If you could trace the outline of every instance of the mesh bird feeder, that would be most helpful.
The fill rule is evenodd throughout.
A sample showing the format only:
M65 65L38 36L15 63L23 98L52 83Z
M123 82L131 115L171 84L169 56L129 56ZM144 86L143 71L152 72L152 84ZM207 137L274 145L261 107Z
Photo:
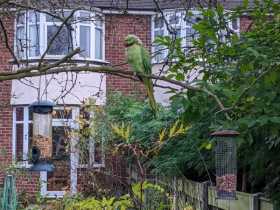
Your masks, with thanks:
M215 143L216 174L216 178L217 198L225 200L232 200L236 199L237 175L237 166L236 143L236 138L239 134L238 132L231 130L224 130L220 131L216 131L210 135L215 139Z
M31 160L34 164L32 170L47 170L47 172L50 168L50 164L46 163L51 160L52 156L53 147L52 134L52 119L53 103L48 101L40 101L32 103L30 107L33 113L33 136L32 141Z

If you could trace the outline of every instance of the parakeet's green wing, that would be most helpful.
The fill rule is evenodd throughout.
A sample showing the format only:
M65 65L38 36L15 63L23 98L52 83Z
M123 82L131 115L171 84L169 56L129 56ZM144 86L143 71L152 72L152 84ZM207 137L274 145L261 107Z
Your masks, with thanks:
M141 49L141 53L143 65L144 69L143 68L144 74L150 75L152 72L151 59L148 51L142 46Z
M128 63L132 68L133 71L137 73L143 73L144 69L143 63L142 60L143 60L142 57L141 49L142 47L136 44L133 45L127 48L127 59Z

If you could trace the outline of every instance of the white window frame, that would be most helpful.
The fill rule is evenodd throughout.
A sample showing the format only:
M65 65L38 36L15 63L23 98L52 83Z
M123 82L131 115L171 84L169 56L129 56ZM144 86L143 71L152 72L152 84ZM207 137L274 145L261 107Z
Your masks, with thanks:
M176 9L178 10L167 10L163 12L165 20L168 22L170 21L170 17L174 15L174 13L177 17L177 13L181 18L178 24L169 24L172 28L181 27L181 37L183 37L182 46L186 47L187 46L186 33L186 29L191 27L186 21L182 20L182 16L183 18L185 14L185 11ZM162 16L161 14L157 14L152 16L151 21L151 40L153 44L155 40L155 31L156 31L160 30L155 28L155 19ZM229 27L238 35L240 34L240 18L236 18L237 24L238 29L233 29L231 20L229 23ZM166 49L163 54L163 59L159 61L158 61L154 58L151 63L155 64L162 63L166 57L168 53ZM169 31L168 33L167 27L164 20L163 26L164 30L164 32L163 36L170 36ZM198 16L202 13L201 12L197 10L191 10L191 14L192 13L194 17ZM155 53L155 45L152 45L152 53ZM231 11L227 11L225 12L229 12Z
M86 21L82 21L78 19L81 17L81 13L88 13L90 18L90 19L93 18L93 14L87 11L79 11L78 14L77 18L78 22L76 25L78 33L76 33L77 38L76 42L76 46L80 46L80 30L81 26L91 27L90 28L90 37L91 37L89 45L90 45L90 53L89 57L86 57L79 54L78 57L82 59L89 59L93 58L94 53L94 49L95 49L93 41L95 40L94 26L94 22L91 20L89 22L85 20Z
M101 163L96 163L95 160L95 140L93 139L89 139L89 163L87 164L79 164L78 167L81 168L104 168L105 166L105 158L104 143L104 139L101 140L101 151L102 155L101 159ZM91 117L93 117L94 113L93 114L92 112ZM79 163L79 160L78 161Z
M90 38L90 44L91 48L90 57L84 57L79 54L74 56L73 59L90 61L105 62L105 18L102 13L84 10L79 10L74 13L73 17L75 20L71 26L73 27L74 31L71 32L72 38L73 48L76 48L80 46L80 25L85 25L90 26L91 35ZM45 51L47 47L47 27L55 25L55 26L59 26L63 23L59 21L52 21L54 22L47 21L47 13L39 13L40 17L40 21L38 22L40 31L39 38L39 52L40 52L38 56L30 56L29 51L29 47L27 46L23 55L18 58L26 61L26 59L33 60L38 60ZM100 59L95 58L95 28L102 30L102 58ZM84 12L90 13L90 17L94 17L98 16L102 18L102 26L96 26L94 19L90 20L89 24L79 21L80 13ZM27 19L28 14L34 11L26 11L24 12L22 11L18 13L23 13L25 17L25 23L23 24L25 33L25 39L28 40L29 32L29 26L30 24ZM17 25L18 27L17 19L15 19L14 34L14 51L18 55L17 42ZM59 59L66 55L52 55L46 54L45 59ZM69 10L64 10L63 12L71 11Z
M154 15L153 17L152 15L151 22L151 26L152 28L151 33L152 43L154 42L156 37L155 36L155 32L163 30L163 36L164 36L169 33L168 32L163 19L163 27L161 28L155 28L155 20L156 18L160 18L162 16L160 15ZM162 61L162 59L157 60L157 56L161 56L159 55L154 55L154 57L152 61L153 63L157 63ZM163 58L167 56L167 52L166 50L162 50L161 53L162 53L161 55ZM156 45L152 45L152 52L155 53L156 51Z
M44 29L42 34L43 36L43 44L39 46L43 46L44 51L42 53L47 49L48 43L48 35L47 37L48 30L48 26L52 26L61 27L62 23L61 21L47 21L47 15L41 13L43 17L43 19L40 25L44 25L43 26ZM56 54L48 54L47 52L46 57L47 58L58 59L66 55L67 54L60 54L62 55ZM74 37L76 32L71 32L71 37ZM73 47L74 49L75 47L74 42L74 38L72 41ZM74 13L73 15L74 19L76 15ZM65 12L67 12L67 10L62 11ZM75 29L75 24L73 26ZM65 27L66 27L66 25L62 26Z
M20 168L29 168L33 165L28 163L29 142L29 123L33 122L29 120L29 111L28 106L15 106L17 107L13 107L13 126L12 131L13 129L12 142L12 159L14 163L17 163L17 166ZM17 138L16 127L17 124L23 124L23 147L22 156L23 161L16 161L17 156L16 145ZM23 107L23 120L21 121L17 121L16 118L16 108L18 108L19 107Z
M78 168L93 168L97 169L100 168L104 168L105 166L105 161L104 144L104 140L102 140L101 145L101 153L102 151L101 163L96 163L95 160L95 141L92 139L90 139L89 143L89 163L87 164L79 164Z
M70 189L71 193L73 194L77 193L77 179L78 157L79 154L74 149L77 142L77 139L72 138L70 142L71 143L70 148L71 146L70 159ZM41 171L40 174L41 191L40 191L42 196L44 197L51 198L59 198L63 197L66 193L66 191L48 191L47 188L47 181L48 183L47 176L47 172L45 171ZM70 107L70 106L66 108L71 108L72 110L72 118L70 119L53 119L52 126L55 127L66 126L70 128L71 129L77 129L77 122L75 121L79 115L79 108L77 107ZM65 108L61 107L56 107L55 109L59 110L63 110Z
M93 38L94 44L93 43L94 48L93 51L94 49L94 58L97 62L98 61L102 62L105 58L105 16L103 16L99 14L95 14L95 17L97 17L98 15L99 19L100 17L102 22L101 25L100 27L98 24L95 24L94 33L93 32L94 36L94 40ZM101 30L102 42L102 47L101 56L101 60L100 58L96 58L95 52L96 46L95 47L96 36L95 29ZM101 20L96 20L99 21Z
M18 168L31 168L32 164L28 163L27 157L28 159L29 143L29 128L28 126L31 121L29 119L29 106L14 106L13 109L13 126L12 131L13 129L12 142L12 154L13 162L16 163ZM71 141L70 164L71 192L73 194L77 193L77 171L79 160L79 153L75 150L78 139L73 138ZM66 106L72 109L72 119L53 119L52 126L67 126L72 129L78 129L78 124L76 121L79 115L79 107L71 106ZM40 191L42 196L52 198L63 197L66 192L64 191L47 191L47 171L40 171L40 184L41 189ZM23 160L25 161L16 162L16 153L17 155L16 146L16 124L21 123L23 124ZM23 107L23 121L16 121L16 107ZM55 109L63 109L63 107L55 107Z
M38 36L39 42L39 54L41 54L40 43L42 31L41 23L42 13L35 12L39 15L39 21L34 22L36 23L31 23L29 19L30 14L34 12L35 13L34 11L28 11L22 12L22 11L18 13L24 15L24 23L22 24L18 24L17 22L17 18L15 19L14 36L14 51L17 56L21 59L24 59L27 55L27 57L31 57L30 54L30 43L29 39L30 31L30 26L38 25L39 29L39 38ZM17 30L18 26L23 27L24 30L23 30L25 34L24 35L24 43L25 47L23 50L23 55L18 51L17 44L18 32ZM39 57L37 56L32 56L32 58L35 57Z

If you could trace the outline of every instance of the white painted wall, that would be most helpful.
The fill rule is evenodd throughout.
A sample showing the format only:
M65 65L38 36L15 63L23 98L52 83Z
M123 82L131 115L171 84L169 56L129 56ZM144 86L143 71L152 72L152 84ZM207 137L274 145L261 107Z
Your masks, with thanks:
M174 94L170 93L166 93L171 90L165 88L155 87L154 90L156 101L164 106L166 106L170 105L170 97ZM199 67L195 68L187 74L186 75L186 80L194 85L196 84L194 83L197 79L201 79L202 75L200 72ZM153 74L158 75L159 75L159 72L163 70L163 73L160 75L164 76L168 69L168 66L164 67L164 69L163 69L163 64L154 64L153 67ZM168 86L174 88L175 88L179 91L181 91L181 87L179 86L174 85L167 82L161 81L157 81L157 84L164 86Z
M74 74L72 74L61 73L54 75L41 76L41 86L40 84L40 77L28 78L24 80L20 81L16 80L12 81L12 90L11 105L17 105L30 104L38 99L38 90L30 86L31 85L38 88L40 86L41 90L42 100L49 100L53 101L57 104L64 104L79 105L83 99L90 97L95 97L97 105L101 105L105 104L106 98L106 79L105 75L97 73L79 73L76 78ZM49 83L46 88L46 84L49 80ZM61 97L61 94L65 95L65 97ZM45 87L47 91L43 92ZM72 81L76 79L75 83ZM73 87L73 82L75 84Z
M171 90L169 89L167 89L158 87L154 87L154 93L156 101L164 106L166 106L170 105L170 97L174 94L168 93L167 92ZM158 74L161 70L163 66L162 64L154 64L153 67L152 72L153 70L153 74L158 75ZM162 81L158 81L155 83L164 86L170 86L174 88L181 89L178 86L170 84L170 83ZM167 67L165 67L164 70L165 71L169 68Z

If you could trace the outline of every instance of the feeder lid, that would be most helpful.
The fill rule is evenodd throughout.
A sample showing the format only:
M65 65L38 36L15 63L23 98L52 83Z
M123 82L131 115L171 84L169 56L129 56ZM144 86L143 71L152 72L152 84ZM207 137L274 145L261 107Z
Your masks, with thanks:
M53 110L54 103L53 103L50 101L44 100L46 101L37 101L31 104L30 107L33 112L40 114L47 114L52 112Z
M44 161L40 161L36 163L30 168L30 171L42 171L53 172L55 168L55 166L51 163Z
M212 133L211 132L211 137L234 137L240 135L240 133L236 131L232 130L223 130L219 131L216 131Z

